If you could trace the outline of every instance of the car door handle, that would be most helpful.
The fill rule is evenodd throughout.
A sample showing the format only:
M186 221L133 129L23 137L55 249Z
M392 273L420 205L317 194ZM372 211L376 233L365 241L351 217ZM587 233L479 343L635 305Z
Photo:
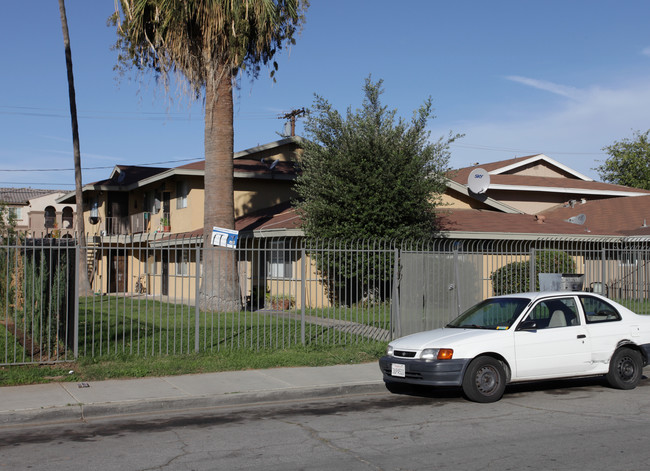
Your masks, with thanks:
M586 338L586 335L584 334L581 334L577 335L578 340L579 339L583 339Z

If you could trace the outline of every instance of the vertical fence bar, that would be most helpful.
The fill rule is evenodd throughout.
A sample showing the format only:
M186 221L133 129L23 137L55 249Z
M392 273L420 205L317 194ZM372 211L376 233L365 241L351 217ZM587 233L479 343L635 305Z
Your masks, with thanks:
M80 299L79 292L79 276L87 276L87 273L78 273L80 265L81 249L80 245L82 244L82 235L79 235L77 239L77 244L75 244L75 260L74 271L75 275L72 281L74 287L73 292L73 311L74 309L73 320L74 324L73 331L73 355L75 360L77 360L79 356L79 303Z
M389 336L390 336L389 340L400 336L401 328L400 308L399 305L400 298L399 269L400 252L398 247L393 248L394 260L393 287L393 299L391 304L392 308L392 312L389 318L392 325L388 325ZM395 336L393 336L393 332L395 332Z
M306 343L306 325L305 327L306 319L306 279L307 275L306 258L306 252L304 243L301 248L301 328L300 332L301 338L301 344L304 346Z
M195 326L195 353L199 353L200 347L200 316L199 297L200 287L201 259L202 248L200 244L197 244L195 250L195 283L194 298Z

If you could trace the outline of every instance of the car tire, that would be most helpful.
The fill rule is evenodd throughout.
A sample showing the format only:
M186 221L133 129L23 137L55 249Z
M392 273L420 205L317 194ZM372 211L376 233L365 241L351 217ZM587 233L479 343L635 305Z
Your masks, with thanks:
M485 356L481 356L474 359L468 366L463 378L462 387L464 393L468 399L475 402L484 403L496 402L501 398L505 390L506 384L506 376L504 367L500 361L491 357Z
M633 389L638 385L642 377L643 361L640 352L630 348L619 348L613 355L610 361L609 371L606 376L606 380L611 387L618 389L622 389L626 390Z

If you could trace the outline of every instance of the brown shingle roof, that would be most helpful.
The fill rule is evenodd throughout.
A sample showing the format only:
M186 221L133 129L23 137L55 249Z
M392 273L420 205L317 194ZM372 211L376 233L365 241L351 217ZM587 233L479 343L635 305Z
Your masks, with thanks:
M300 218L296 211L289 202L285 202L238 218L235 222L235 228L240 231L266 230L279 229L298 229L300 226Z
M111 178L91 183L88 185L95 186L128 186L141 180L163 172L170 169L162 167L136 166L116 165L120 172L114 172ZM120 178L120 174L125 176Z
M544 211L538 215L501 213L496 211L464 209L447 210L443 209L438 211L443 231L521 234L595 235L606 236L635 236L650 235L650 195L634 197L625 197L588 201L584 203L576 202L573 206L563 205ZM569 223L570 217L575 219L584 214L584 224Z
M572 206L565 205L547 210L542 213L549 220L565 220L582 214L586 215L583 227L595 234L612 235L650 235L650 195L646 196L626 197L589 201L582 204L578 202Z
M464 209L448 210L443 210L438 211L441 230L456 232L503 233L522 234L587 234L585 228L576 225L559 219L547 217L543 223L534 215L501 213L496 211Z
M549 177L502 173L502 174L490 174L490 185L497 185L521 187L562 188L568 188L582 190L587 190L591 192L623 192L646 193L650 194L650 191L619 185L594 181L583 180L563 171L562 169L557 169L566 176L564 177ZM466 185L469 176L472 171L478 168L482 168L488 172L494 171L524 162L539 156L537 155L522 157L472 166L450 171L447 176L452 180L461 184Z
M260 160L248 159L234 159L233 162L234 168L234 172L252 173L260 175L282 174L283 175L293 175L297 174L294 162L286 161L278 161L271 169L271 162L261 162ZM205 171L205 161L203 160L177 167L179 169Z
M518 175L490 175L490 185L496 185L525 186L555 188L569 188L583 190L589 190L601 192L614 191L619 192L650 193L648 190L633 188L625 186L606 183L595 181L587 181L576 179L545 177Z
M455 181L465 184L470 173L477 168L481 168L489 172L520 163L530 159L537 155L530 155L532 156L527 156L516 158L493 162L482 164L478 164L471 166L453 170L450 171L448 176Z
M0 202L8 204L28 204L29 200L33 198L40 197L60 192L56 190L41 189L23 188L0 188Z

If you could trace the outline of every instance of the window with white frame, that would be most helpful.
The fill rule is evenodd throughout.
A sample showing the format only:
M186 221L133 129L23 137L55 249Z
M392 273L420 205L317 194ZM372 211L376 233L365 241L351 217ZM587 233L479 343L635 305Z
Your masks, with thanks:
M18 207L9 207L7 208L8 210L9 216L16 220L22 220L22 208Z
M180 249L176 251L176 276L189 276L189 249Z
M284 240L275 240L270 242L270 252L267 261L267 276L271 278L281 278L286 279L292 277L292 271L291 254Z
M176 185L176 208L178 209L187 208L187 201L189 190L189 185L187 181L179 181Z

